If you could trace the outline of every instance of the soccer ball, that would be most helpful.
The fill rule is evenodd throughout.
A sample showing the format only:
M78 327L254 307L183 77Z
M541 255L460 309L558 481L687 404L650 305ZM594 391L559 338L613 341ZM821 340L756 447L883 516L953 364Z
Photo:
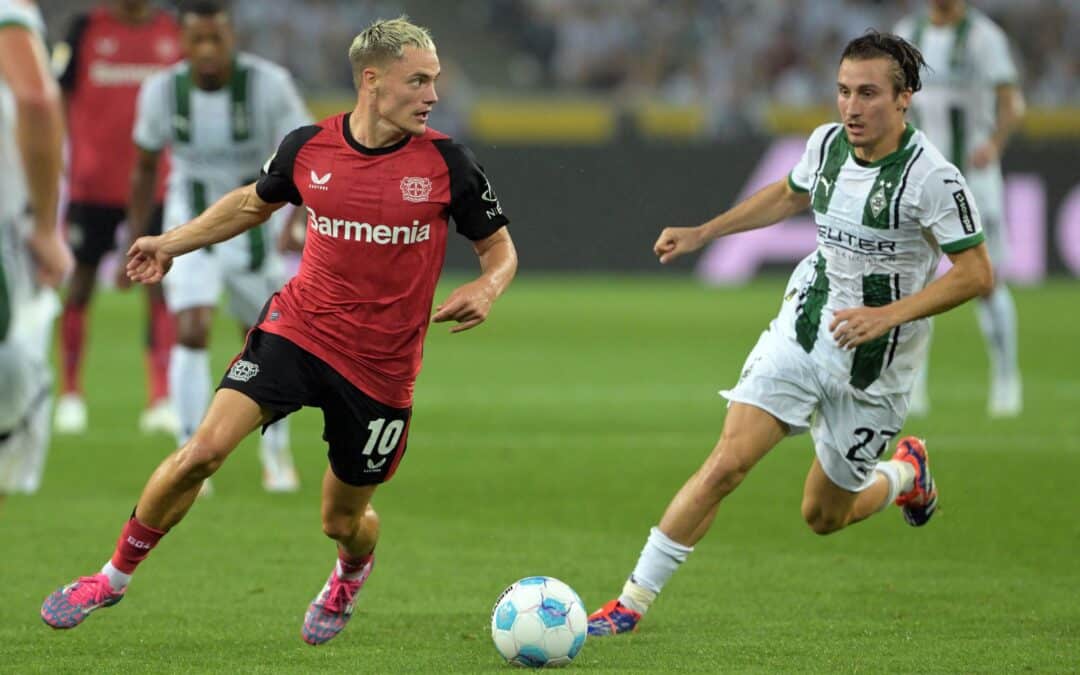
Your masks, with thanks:
M499 595L492 612L491 628L496 649L512 665L535 668L565 666L576 656L586 640L587 618L582 602L576 592L563 582L550 577L536 576L522 579L508 587Z

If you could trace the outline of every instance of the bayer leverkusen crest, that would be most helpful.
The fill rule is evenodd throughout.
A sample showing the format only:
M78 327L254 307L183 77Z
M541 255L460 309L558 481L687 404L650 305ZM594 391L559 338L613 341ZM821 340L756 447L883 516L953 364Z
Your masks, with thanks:
M432 184L430 179L425 177L404 177L400 184L402 195L404 200L416 203L427 201L431 192Z

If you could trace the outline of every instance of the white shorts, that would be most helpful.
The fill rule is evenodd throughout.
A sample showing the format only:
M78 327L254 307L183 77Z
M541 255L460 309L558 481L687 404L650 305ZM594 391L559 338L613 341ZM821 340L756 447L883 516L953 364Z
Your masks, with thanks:
M246 326L251 326L256 323L262 308L271 295L280 289L284 281L283 266L279 257L270 255L260 270L252 272L240 265L231 263L227 257L213 250L200 249L176 258L170 271L163 279L163 287L167 306L173 313L197 307L216 307L224 289L229 293L229 313Z
M872 396L851 386L848 382L823 371L798 344L773 330L765 330L745 362L739 381L733 389L719 392L728 400L761 408L786 424L792 436L810 431L817 457L825 473L834 484L853 493L869 488L874 478L873 469L891 439L900 432L907 410L907 395L899 394Z

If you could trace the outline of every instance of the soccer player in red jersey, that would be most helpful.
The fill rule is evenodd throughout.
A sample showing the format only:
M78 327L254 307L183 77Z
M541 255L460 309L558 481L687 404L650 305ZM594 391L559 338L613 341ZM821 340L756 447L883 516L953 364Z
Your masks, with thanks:
M237 235L262 222L285 203L302 204L308 213L308 233L299 272L271 300L223 379L204 420L190 441L165 460L151 477L117 543L113 557L98 574L80 578L47 597L41 616L53 628L73 628L95 609L120 602L136 567L190 508L203 481L214 473L245 435L307 405L323 409L329 461L322 488L323 531L337 542L338 560L328 580L307 611L301 636L316 645L335 637L350 618L358 592L372 570L380 522L370 503L376 487L393 475L405 453L415 379L421 366L422 344L429 322L455 321L454 333L482 323L516 272L517 258L500 203L470 150L426 125L437 99L435 84L441 67L429 32L403 18L373 23L356 38L348 52L359 96L354 110L290 132L266 164L257 183L234 190L189 223L162 236L140 238L131 246L127 268L133 280L155 284L168 272L174 257ZM472 241L483 272L478 278L457 288L430 314L452 216L458 231Z
M153 8L148 0L114 0L75 17L65 41L55 47L54 60L62 71L59 78L64 93L70 137L70 154L68 182L67 236L77 262L69 287L61 321L62 395L58 402L54 422L57 433L82 433L88 425L80 378L86 338L86 314L91 301L100 262L115 245L117 226L124 221L135 152L131 139L137 93L143 79L180 58L178 23L165 11ZM167 368L174 335L173 320L166 308L160 286L147 287L148 299L147 355L148 405L138 424L143 431L175 431L176 420L168 403ZM153 227L160 233L165 172L158 176Z

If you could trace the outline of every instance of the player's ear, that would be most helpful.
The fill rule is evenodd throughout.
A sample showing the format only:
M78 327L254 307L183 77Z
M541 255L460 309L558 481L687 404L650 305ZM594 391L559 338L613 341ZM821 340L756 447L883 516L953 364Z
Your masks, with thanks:
M360 83L361 88L369 91L369 93L376 93L380 78L378 70L373 67L367 67L362 70L360 78Z
M909 88L899 93L897 97L897 109L905 112L909 109L913 92Z

